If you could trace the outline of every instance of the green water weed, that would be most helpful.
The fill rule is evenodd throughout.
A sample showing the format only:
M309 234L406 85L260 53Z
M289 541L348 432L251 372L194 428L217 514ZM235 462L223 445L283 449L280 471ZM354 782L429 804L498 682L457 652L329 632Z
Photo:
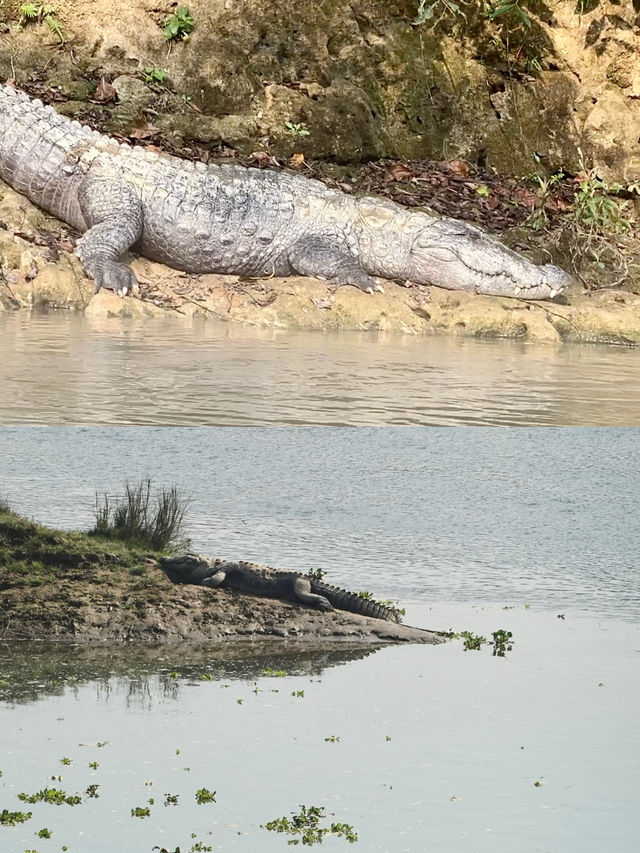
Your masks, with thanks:
M203 804L207 803L216 802L216 791L212 792L205 788L201 788L195 792L195 799L198 804Z
M267 830L298 837L291 838L287 843L291 845L303 844L309 846L318 843L322 843L326 836L331 835L342 837L350 843L355 843L359 837L351 825L340 822L332 822L329 827L320 827L320 821L325 819L325 811L323 807L301 805L298 813L292 812L291 820L285 816L271 821L260 827Z
M505 657L507 651L511 651L513 647L512 632L500 629L492 633L493 640L489 643L494 647L491 655L495 656Z
M28 821L32 816L32 812L19 812L21 811L12 812L5 808L0 813L0 825L11 826Z
M147 807L136 807L131 809L131 817L145 818L150 816L150 809Z

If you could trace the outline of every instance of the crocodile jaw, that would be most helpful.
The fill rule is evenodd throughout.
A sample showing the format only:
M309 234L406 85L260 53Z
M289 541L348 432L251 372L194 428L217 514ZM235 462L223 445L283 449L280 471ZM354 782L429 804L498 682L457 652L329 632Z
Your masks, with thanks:
M424 220L412 244L407 278L415 283L436 285L443 288L467 291L481 294L502 296L533 300L553 299L567 289L572 282L571 277L560 268L552 265L537 266L472 225L450 219L433 219L429 217Z

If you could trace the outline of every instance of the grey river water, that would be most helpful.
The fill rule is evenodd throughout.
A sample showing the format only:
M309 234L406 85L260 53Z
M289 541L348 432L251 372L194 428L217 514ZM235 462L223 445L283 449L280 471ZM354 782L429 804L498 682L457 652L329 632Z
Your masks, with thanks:
M381 333L319 333L265 330L211 321L177 320L138 322L115 319L94 320L64 313L28 316L18 312L0 314L0 424L313 425L640 425L640 351L613 347L529 345L511 341L477 341L447 337L421 337Z
M314 804L358 831L357 851L632 853L640 832L640 740L637 711L640 700L640 570L638 565L640 429L237 429L6 428L0 460L0 491L17 510L54 525L90 527L95 490L118 491L124 479L145 476L180 485L192 498L189 532L196 550L305 570L322 567L335 583L401 602L409 624L482 633L511 630L515 644L505 658L493 657L489 648L464 652L460 640L436 646L306 651L286 646L75 649L0 644L0 809L33 811L27 824L0 827L0 850L11 853L67 847L73 853L104 851L199 850L277 851L287 849L286 838L260 827L269 821ZM80 806L25 805L17 797L48 786L83 796ZM197 805L194 792L203 787L216 791L216 803ZM344 849L344 839L326 838L326 850ZM149 818L131 817L132 807L150 807ZM45 826L53 832L53 842L34 835ZM100 785L98 799L83 793L92 784ZM165 805L166 794L178 795L178 805Z

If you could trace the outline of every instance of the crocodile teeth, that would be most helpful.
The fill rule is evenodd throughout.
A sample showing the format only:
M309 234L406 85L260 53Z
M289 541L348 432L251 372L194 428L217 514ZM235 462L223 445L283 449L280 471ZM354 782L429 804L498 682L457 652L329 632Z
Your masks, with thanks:
M518 286L515 286L514 292L517 297L522 291L522 288Z
M559 292L555 289L551 289L549 294L549 298L553 299L557 294Z

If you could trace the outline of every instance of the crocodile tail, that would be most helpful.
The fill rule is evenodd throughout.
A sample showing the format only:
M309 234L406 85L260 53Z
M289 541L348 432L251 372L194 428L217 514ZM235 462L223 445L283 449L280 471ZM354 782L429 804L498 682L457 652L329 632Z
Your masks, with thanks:
M391 608L347 590L320 581L312 580L311 587L313 592L322 595L329 600L333 607L366 616L395 622L399 621L397 613Z

